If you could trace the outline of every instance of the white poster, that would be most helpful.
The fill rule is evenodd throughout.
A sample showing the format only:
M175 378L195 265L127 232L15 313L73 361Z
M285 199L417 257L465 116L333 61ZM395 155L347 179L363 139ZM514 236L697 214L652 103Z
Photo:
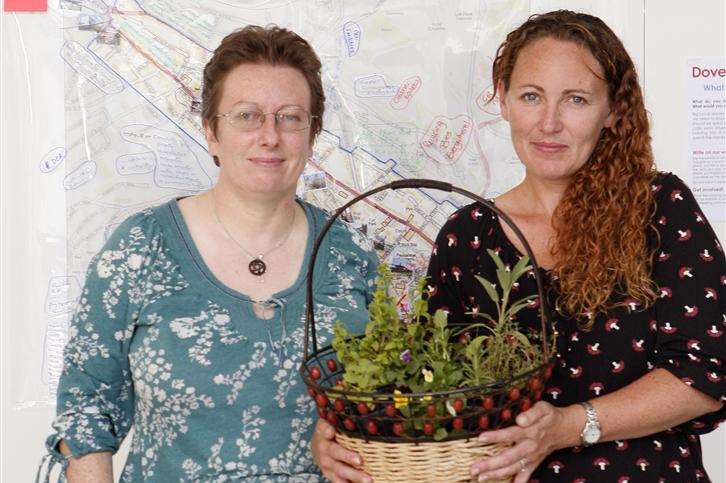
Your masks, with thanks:
M723 222L726 203L726 72L723 59L692 59L687 62L686 91L688 130L687 157L690 168L690 186L704 213L711 222Z

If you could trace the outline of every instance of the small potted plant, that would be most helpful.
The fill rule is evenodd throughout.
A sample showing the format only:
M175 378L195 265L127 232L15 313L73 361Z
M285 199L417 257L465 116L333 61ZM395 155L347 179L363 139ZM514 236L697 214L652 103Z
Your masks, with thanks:
M540 304L543 331L537 335L525 334L517 323L516 314L531 303L535 295L513 299L512 289L516 281L526 273L534 272L541 298L544 290L535 264L525 255L512 267L506 267L496 253L490 249L488 253L496 267L496 283L477 276L479 282L496 307L496 314L477 313L478 322L462 329L453 329L443 309L429 315L424 279L419 280L410 296L411 311L400 315L394 296L390 296L391 272L385 264L380 266L373 300L369 306L369 318L364 335L351 336L340 322L335 325L332 345L318 350L313 315L309 310L307 328L312 331L313 353L308 353L308 333L305 342L305 356L301 373L318 408L318 414L337 429L339 444L362 455L365 470L377 481L469 481L469 464L485 456L495 454L504 447L499 444L482 444L476 437L480 432L512 424L517 414L527 410L541 397L545 380L551 375L553 339L552 332L547 330L544 303ZM339 213L356 201L374 190L358 197L340 209ZM408 180L405 187L423 180Z

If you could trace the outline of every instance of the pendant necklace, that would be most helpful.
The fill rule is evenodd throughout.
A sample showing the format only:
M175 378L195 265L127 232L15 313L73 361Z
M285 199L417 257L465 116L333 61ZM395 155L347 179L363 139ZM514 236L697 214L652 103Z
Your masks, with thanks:
M255 255L247 250L238 240L233 237L221 220L217 211L216 204L216 198L212 192L212 207L215 218L227 237L243 252L252 259L248 265L248 269L251 274L259 278L260 283L264 283L264 275L267 269L267 264L263 261L264 257L268 255L286 243L290 236L294 227L296 212L294 206L292 220L290 224L290 228L280 241L268 250L259 254Z

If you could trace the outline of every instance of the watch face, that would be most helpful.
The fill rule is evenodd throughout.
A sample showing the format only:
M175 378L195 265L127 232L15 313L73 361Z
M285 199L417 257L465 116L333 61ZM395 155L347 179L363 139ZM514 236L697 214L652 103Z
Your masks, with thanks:
M582 437L585 443L589 444L593 444L597 442L600 438L601 432L597 426L593 425L587 425L582 434Z

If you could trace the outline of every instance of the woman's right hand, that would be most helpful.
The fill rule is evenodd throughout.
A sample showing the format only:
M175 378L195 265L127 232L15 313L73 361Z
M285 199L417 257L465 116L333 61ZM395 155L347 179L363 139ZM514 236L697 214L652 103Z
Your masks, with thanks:
M314 461L322 469L323 475L334 483L373 483L372 478L364 472L359 469L362 464L362 458L356 453L345 449L335 441L335 428L325 420L319 419L316 425L311 443L311 449Z

